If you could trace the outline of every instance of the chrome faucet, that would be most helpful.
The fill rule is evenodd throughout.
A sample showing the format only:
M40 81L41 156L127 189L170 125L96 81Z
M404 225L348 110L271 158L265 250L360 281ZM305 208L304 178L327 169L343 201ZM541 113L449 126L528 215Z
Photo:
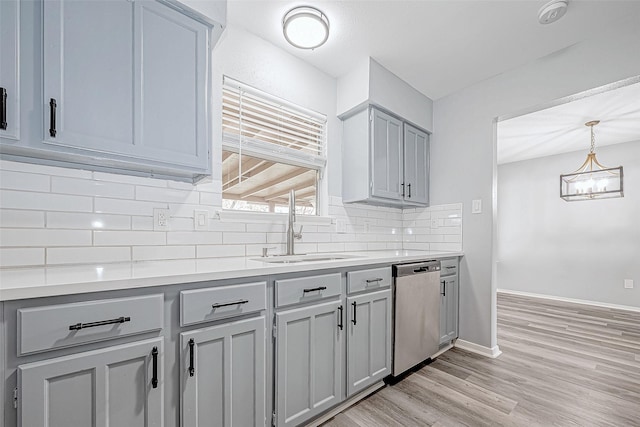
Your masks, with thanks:
M301 226L299 232L295 232L294 228L295 218L295 192L292 188L289 195L289 212L288 221L287 238L287 242L286 255L294 255L294 241L302 238L302 230L303 226Z

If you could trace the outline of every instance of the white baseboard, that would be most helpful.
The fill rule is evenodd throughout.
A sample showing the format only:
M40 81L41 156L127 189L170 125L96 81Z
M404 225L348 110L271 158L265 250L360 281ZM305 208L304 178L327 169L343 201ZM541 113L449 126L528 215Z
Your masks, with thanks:
M502 289L498 289L496 293L501 293L529 297L545 299L579 304L609 308L636 312L640 312L640 307L629 306L585 300L562 297L518 291Z
M471 342L459 339L457 339L454 345L455 347L490 358L496 358L502 354L502 353L497 345L493 347L488 347L484 346Z

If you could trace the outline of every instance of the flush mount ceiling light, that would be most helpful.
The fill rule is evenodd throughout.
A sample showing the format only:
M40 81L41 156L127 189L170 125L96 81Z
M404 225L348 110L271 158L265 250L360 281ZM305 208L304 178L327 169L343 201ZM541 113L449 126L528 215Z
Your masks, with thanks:
M560 197L566 201L589 200L605 198L612 198L623 197L623 170L622 166L612 168L606 167L599 163L596 158L595 149L595 138L593 127L601 122L597 120L586 122L584 125L590 127L591 137L591 145L590 150L584 163L575 172L568 174L560 175Z
M568 0L552 0L546 4L539 10L538 15L538 19L540 24L549 24L555 22L564 16L567 10L568 4Z
M292 9L284 15L282 24L284 36L289 43L295 47L302 49L314 49L322 45L327 41L329 34L329 23L328 19L324 13L315 8L307 6L300 6Z

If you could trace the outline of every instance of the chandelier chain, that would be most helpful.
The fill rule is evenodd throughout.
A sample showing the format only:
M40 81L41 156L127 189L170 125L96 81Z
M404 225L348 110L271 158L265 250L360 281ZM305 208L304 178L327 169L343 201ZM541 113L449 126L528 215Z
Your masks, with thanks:
M591 134L591 142L590 153L594 153L595 149L595 136L593 126L594 125L590 126Z

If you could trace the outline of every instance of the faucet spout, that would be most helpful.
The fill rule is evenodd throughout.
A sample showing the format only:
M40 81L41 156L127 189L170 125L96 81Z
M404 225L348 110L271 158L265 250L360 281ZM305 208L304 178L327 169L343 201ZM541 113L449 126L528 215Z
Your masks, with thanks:
M295 216L295 191L292 189L289 194L289 208L288 217L287 240L287 248L286 255L294 255L294 241L296 237L296 234L294 230Z

